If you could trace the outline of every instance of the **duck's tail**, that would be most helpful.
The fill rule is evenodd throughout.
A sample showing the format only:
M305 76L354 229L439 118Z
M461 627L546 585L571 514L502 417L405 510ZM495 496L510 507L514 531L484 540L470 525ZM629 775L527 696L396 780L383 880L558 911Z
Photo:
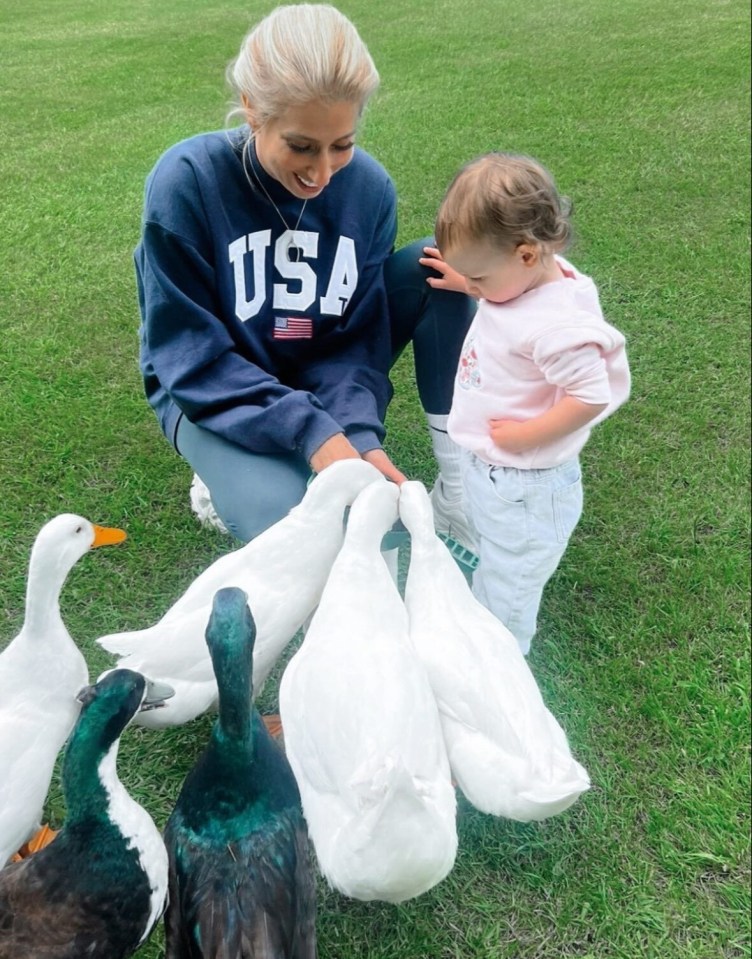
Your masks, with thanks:
M469 731L442 717L452 773L465 796L478 809L488 814L524 822L541 820L562 812L574 803L580 795L591 786L587 772L572 756L565 742L563 748L556 748L550 744L542 744L539 754L532 753L511 740L505 746L478 731Z
M151 639L149 629L106 634L96 640L97 644L107 651L115 655L126 657L144 650Z
M357 811L341 829L323 857L318 854L322 871L330 883L342 893L356 899L400 902L425 892L447 875L454 863L457 847L454 792L450 782L421 780L412 774L401 761L386 760L379 769L360 770L367 775L352 777L352 792L357 804Z

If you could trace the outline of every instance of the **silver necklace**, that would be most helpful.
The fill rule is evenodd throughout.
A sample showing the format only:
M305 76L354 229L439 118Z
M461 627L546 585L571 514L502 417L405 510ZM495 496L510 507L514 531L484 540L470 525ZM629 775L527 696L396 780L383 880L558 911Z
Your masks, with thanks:
M249 140L246 140L243 147L242 156L242 164L244 173L251 188L256 189L249 175L246 163L246 156L255 181L261 189L279 217L289 234L285 251L288 258L294 262L298 262L303 252L300 247L295 245L292 234L297 231L307 204L307 199L305 199L294 227L292 229L265 187L255 168L249 149Z

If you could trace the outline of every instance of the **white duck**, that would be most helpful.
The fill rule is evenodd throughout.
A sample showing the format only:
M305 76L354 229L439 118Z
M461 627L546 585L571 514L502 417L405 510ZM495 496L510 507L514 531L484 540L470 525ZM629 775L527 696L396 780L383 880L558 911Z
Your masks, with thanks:
M413 481L402 484L399 507L401 519L411 534L411 556L405 591L411 640L426 669L437 700L452 773L470 802L482 811L522 821L539 820L565 810L590 784L586 770L572 757L565 733L544 703L534 677L514 637L501 622L474 598L464 576L435 532L430 498L422 484Z
M153 729L182 724L217 706L217 685L204 636L215 592L222 587L239 587L251 598L257 630L253 667L254 691L258 692L284 648L314 610L344 536L344 510L365 486L375 481L385 482L381 473L364 460L352 459L333 463L313 479L302 501L288 515L244 546L221 557L200 574L156 624L141 630L111 634L99 638L97 642L109 652L120 655L117 666L133 669L171 686L176 693L163 709L138 714L133 722Z
M419 895L444 878L453 866L457 847L456 804L435 700L424 671L409 642L405 607L380 552L381 539L396 519L398 488L391 484L375 484L362 491L351 508L345 540L301 647L285 669L280 688L280 707L286 752L299 786L303 808L322 873L333 887L354 899L398 902Z
M124 540L126 535L122 530L96 526L78 515L62 514L45 524L37 535L31 553L27 583L25 617L22 629L0 655L0 867L26 841L38 826L57 755L72 729L81 709L75 696L88 681L88 671L85 659L71 637L62 619L59 602L62 587L72 567L89 549Z

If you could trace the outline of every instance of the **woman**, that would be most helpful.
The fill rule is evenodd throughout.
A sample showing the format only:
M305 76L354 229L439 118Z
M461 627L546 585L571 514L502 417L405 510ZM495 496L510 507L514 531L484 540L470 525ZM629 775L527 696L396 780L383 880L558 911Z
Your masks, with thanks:
M458 353L474 310L474 302L461 294L432 289L419 262L421 243L392 254L396 233L396 198L393 182L377 162L354 144L361 115L380 78L354 26L332 6L303 4L277 8L247 35L229 74L245 124L237 129L199 135L174 146L161 157L147 182L142 238L135 255L141 313L141 365L147 396L166 435L209 488L216 512L232 533L245 542L285 515L302 497L310 475L343 458L364 457L395 483L405 478L383 450L384 419L391 392L388 370L409 341L414 343L418 386L441 468L433 494L438 528L470 547L471 531L463 514L456 452L445 431Z

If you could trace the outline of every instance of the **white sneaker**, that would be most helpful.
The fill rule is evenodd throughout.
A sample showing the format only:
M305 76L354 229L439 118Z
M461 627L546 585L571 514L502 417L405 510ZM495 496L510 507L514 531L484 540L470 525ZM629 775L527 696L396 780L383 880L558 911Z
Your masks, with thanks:
M439 476L431 492L430 497L434 515L434 524L437 534L446 542L455 557L473 569L477 565L477 556L476 535L471 519L464 511L461 500L450 501L444 494L443 487ZM471 555L472 559L459 555L466 552ZM459 551L455 551L455 546L459 547Z
M228 530L214 509L208 488L196 473L194 474L190 490L190 501L192 510L197 516L202 525L212 527L223 533L227 534Z

